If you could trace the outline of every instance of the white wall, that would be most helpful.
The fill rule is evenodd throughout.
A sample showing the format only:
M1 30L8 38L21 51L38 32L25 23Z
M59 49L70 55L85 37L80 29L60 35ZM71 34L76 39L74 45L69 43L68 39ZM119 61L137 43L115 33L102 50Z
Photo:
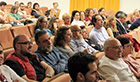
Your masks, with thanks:
M67 12L68 13L69 13L70 1L71 0L2 0L4 1L8 4L14 4L15 1L24 2L24 3L26 6L28 2L31 1L33 3L38 2L41 8L43 6L49 7L47 8L49 9L53 7L53 2L55 2L55 1L59 3L59 4L58 8L61 9L60 17L61 19L62 14Z
M120 0L120 10L125 12L126 13L134 13L132 12L136 9L140 9L140 0Z

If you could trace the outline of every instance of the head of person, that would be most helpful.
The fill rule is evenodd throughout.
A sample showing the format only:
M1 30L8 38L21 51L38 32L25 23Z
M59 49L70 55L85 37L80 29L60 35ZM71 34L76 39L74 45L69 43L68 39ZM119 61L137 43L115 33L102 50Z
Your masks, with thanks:
M48 53L52 51L52 45L51 40L49 34L44 30L42 30L38 32L35 34L35 39L36 43L40 49L46 53Z
M93 11L93 15L98 14L99 14L98 11L98 9L94 8Z
M126 36L120 35L116 37L120 42L123 47L123 54L122 55L123 57L127 57L128 55L133 53L133 43L132 43L130 38Z
M7 3L3 1L1 1L0 4L1 10L7 9L6 8Z
M62 18L64 22L65 25L70 25L71 23L71 17L68 13L64 13L62 16Z
M80 14L78 10L73 10L75 11L72 11L71 24L73 20L73 19L78 20L80 19Z
M53 5L53 7L57 8L59 6L58 3L59 2L54 2Z
M86 18L87 17L92 17L93 15L93 9L91 8L87 8L85 11Z
M115 38L110 38L106 40L104 44L104 48L105 54L108 58L113 60L117 60L122 57L123 47L120 42L120 41Z
M140 13L138 9L135 9L132 14L133 17L139 17L140 15Z
M121 11L118 11L115 15L116 18L122 23L124 23L126 20L127 16L128 15Z
M83 21L85 20L85 12L84 11L80 11L80 20Z
M23 10L25 9L25 6L23 2L22 1L19 5L20 9Z
M58 28L57 28L59 25L59 18L57 17L52 17L49 21L48 27L51 31L54 36L56 32ZM57 26L54 26L55 25Z
M96 62L97 58L93 55L87 54L89 53L77 52L79 53L75 53L72 57L69 58L68 63L68 70L71 77L74 82L98 82L99 78L100 77L98 72L97 70L97 66Z
M81 33L84 39L87 39L88 38L88 34L86 29L85 26L80 26L81 29Z
M80 26L76 25L72 25L70 28L73 35L73 37L75 37L81 34L81 30Z
M39 28L42 30L42 29L47 28L48 24L47 18L44 16L40 16L37 21L36 25L35 30Z
M13 45L14 48L17 53L24 56L27 56L32 53L31 49L32 47L32 43L29 37L25 34L20 34L18 35L14 38Z
M106 13L106 12L105 8L101 7L103 8L100 8L98 12L99 12L100 15L105 15Z
M33 9L39 10L39 4L38 3L34 3L33 5Z
M16 6L12 6L10 13L12 13L16 14L18 11L18 7Z
M28 2L27 4L28 8L31 8L32 6L32 2Z
M0 42L0 65L2 65L4 61L4 57L3 48L2 44Z
M59 28L56 33L55 38L54 46L57 46L65 48L65 44L69 44L71 42L72 38L72 33L69 27L67 26L63 26L59 27Z
M14 6L20 7L19 6L19 2L17 1L15 1Z
M103 25L103 21L102 17L98 14L96 14L92 16L92 20L91 21L95 27L96 29L100 29Z
M111 15L110 16L109 15L105 21L105 27L117 28L116 27L116 20L115 16Z

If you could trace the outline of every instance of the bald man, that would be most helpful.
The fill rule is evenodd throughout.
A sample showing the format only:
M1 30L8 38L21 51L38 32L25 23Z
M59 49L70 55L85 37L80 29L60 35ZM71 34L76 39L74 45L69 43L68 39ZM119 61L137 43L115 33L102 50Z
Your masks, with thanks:
M137 82L137 81L134 75L131 71L128 66L123 60L121 57L122 57L122 53L123 49L122 51L123 48L121 44L118 40L114 38L109 38L111 39L107 39L104 44L105 57L104 55L103 57L100 61L99 68L99 72L103 78L110 81L111 82Z
M44 62L43 61L39 61L35 54L33 54L31 50L32 46L32 42L31 42L29 37L28 36L24 34L19 34L21 35L17 35L14 39L13 44L13 46L15 50L16 51L8 55L8 57L6 59L5 64L6 64L12 68L17 74L28 82L35 82L40 81L38 82L46 81L51 77L47 76L48 74L53 75L54 73L54 72L53 68Z

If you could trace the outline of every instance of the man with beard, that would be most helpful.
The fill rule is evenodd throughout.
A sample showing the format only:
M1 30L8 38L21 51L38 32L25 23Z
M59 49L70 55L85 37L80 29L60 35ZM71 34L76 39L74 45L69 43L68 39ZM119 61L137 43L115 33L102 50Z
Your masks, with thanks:
M57 74L63 72L67 72L67 60L68 60L56 47L52 46L52 45L49 34L44 30L40 31L35 34L35 40L38 46L38 48L35 52L35 54L37 54L40 60L40 61L44 61L48 64L55 70L55 74Z
M101 75L104 79L109 81L112 82L137 82L137 81L134 75L129 68L129 67L124 61L121 57L122 57L123 47L120 42L117 39L113 38L109 38L111 39L107 39L104 44L104 48L105 54L102 58L99 63L99 70L98 70Z
M72 82L106 82L102 80L103 81L99 81L99 77L101 79L99 74L97 70L97 62L95 61L99 60L93 55L87 54L89 53L77 52L79 53L75 53L73 56L69 58L68 63L68 70L70 75L72 79Z
M6 64L12 68L17 74L28 82L38 82L36 81L42 82L46 81L51 77L47 75L52 75L54 74L54 70L49 65L42 61L38 61L40 60L36 57L36 55L31 52L32 43L27 35L23 34L20 34L18 35L14 38L13 45L13 46L15 50L15 52L13 52L7 56L5 63Z

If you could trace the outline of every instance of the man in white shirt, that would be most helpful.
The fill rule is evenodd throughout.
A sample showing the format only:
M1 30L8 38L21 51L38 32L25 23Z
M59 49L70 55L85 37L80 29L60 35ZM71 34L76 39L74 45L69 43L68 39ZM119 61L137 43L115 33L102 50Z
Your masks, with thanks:
M92 16L92 21L91 21L94 26L95 26L91 31L89 35L89 38L97 42L99 42L103 45L105 41L109 38L110 38L107 33L105 28L103 26L103 22L102 17L98 14L94 14L96 15Z
M109 38L111 39L107 39L104 44L105 57L104 55L103 58L100 60L99 65L99 72L103 78L111 82L137 82L137 81L134 75L131 71L128 66L123 60L121 57L122 57L122 50L123 48L121 44L118 40L114 38Z

